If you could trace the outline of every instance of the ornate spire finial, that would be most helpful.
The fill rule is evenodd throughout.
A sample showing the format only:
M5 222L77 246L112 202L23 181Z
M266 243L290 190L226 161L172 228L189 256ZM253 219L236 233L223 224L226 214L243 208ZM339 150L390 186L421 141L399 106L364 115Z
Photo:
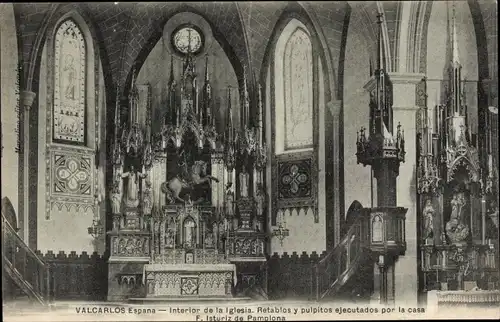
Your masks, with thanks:
M208 82L209 80L208 65L208 56L209 56L207 52L205 56L206 60L205 73L205 82Z
M174 81L174 71L173 66L174 68L173 54L171 54L170 65L170 74L169 85L171 85Z
M377 69L379 70L383 69L385 64L384 61L384 54L382 38L382 29L383 17L383 13L379 12L377 15L378 33L378 50L377 65Z
M452 4L452 21L451 36L452 56L452 62L460 65L460 61L459 57L457 39L456 29L456 25L455 18L456 20L455 5L455 1L453 1Z
M243 89L243 115L242 123L243 127L246 126L249 120L249 110L250 106L249 100L249 96L247 84L247 68L248 67L244 66L244 70Z

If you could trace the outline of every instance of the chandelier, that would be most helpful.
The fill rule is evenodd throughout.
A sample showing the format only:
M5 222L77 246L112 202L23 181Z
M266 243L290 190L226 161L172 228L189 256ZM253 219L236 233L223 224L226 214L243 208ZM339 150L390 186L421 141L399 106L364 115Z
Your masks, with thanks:
M88 234L92 236L95 239L99 238L104 232L104 228L103 225L102 220L98 218L94 218L91 226L87 228L88 232Z
M285 216L283 213L280 217L280 218L277 229L273 229L272 234L272 236L277 238L280 242L280 245L283 246L283 242L285 238L289 236L290 232L289 233L289 229L286 228L286 221Z

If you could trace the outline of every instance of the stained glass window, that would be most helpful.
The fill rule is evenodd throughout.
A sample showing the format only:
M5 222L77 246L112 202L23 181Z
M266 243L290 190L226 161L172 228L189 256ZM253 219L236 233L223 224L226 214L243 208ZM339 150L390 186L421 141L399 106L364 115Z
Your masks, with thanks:
M180 28L174 32L172 40L176 50L183 54L187 54L188 52L192 54L196 54L202 49L203 43L203 37L201 32L196 28L189 26L185 26Z
M86 47L84 37L81 30L73 20L66 20L58 28L55 36L54 57L54 95L53 126L54 140L61 141L68 143L85 144L86 118L85 93L86 85Z
M311 147L313 143L313 78L312 45L309 36L302 28L297 28L290 36L286 44L284 52L283 74L284 88L285 118L285 150Z

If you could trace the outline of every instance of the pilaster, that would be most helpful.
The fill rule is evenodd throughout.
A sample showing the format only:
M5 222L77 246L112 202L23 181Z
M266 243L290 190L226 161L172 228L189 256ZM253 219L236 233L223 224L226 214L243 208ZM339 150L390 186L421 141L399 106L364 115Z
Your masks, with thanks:
M397 205L408 209L406 214L405 233L407 246L406 251L404 256L400 256L393 267L394 271L394 288L396 305L403 305L416 307L417 303L418 285L417 237L417 205L416 182L417 151L416 130L417 114L418 108L416 104L416 86L422 79L426 75L417 73L390 73L389 75L393 85L394 100L393 107L395 123L399 122L402 126L405 132L405 147L406 153L405 162L400 164L399 170L400 174L397 179Z
M343 142L343 130L341 121L342 115L342 100L334 100L326 103L326 109L331 113L333 122L332 126L333 138L331 138L333 149L333 155L326 157L328 165L328 158L333 158L332 163L331 178L326 178L327 185L326 208L327 218L326 227L327 231L326 235L328 240L326 245L334 247L340 242L341 237L341 224L344 219L345 214L344 195L343 187L344 183L343 162L342 164L344 150L341 142ZM328 231L333 231L333 241L331 235ZM326 138L325 142L330 142Z
M19 221L20 235L27 244L29 240L29 189L30 171L29 162L30 148L29 144L30 134L30 111L36 96L36 93L25 90L20 92L20 101L22 105L22 119L20 132L22 130L22 162L21 164L23 173L21 185L23 196L19 198L21 206L19 213ZM32 178L32 180L36 180L36 178Z

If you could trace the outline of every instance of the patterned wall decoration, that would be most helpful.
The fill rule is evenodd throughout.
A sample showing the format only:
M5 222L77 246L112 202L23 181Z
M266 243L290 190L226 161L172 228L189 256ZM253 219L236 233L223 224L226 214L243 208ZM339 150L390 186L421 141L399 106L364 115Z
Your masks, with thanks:
M128 257L145 257L149 256L150 252L150 247L149 243L150 239L149 236L139 235L121 235L117 236L111 236L111 255L115 256Z
M278 213L287 211L291 214L294 210L298 213L312 211L315 223L319 223L318 204L318 167L320 138L319 131L319 106L320 102L319 83L320 76L318 63L320 50L306 26L300 21L294 18L287 22L276 41L270 59L268 87L266 91L266 103L270 108L270 129L269 144L272 148L270 152L271 166L271 177L269 181L272 185L270 214L272 227L277 225Z
M47 204L46 219L50 219L50 211L55 204L61 210L64 204L69 211L72 207L76 207L77 211L81 208L95 210L95 190L96 170L94 164L95 159L93 154L85 150L75 149L68 149L68 146L58 148L52 147L49 153L50 155L47 161L47 176L50 176L47 181L47 191L48 199Z
M291 150L301 148L307 148L312 146L313 142L313 78L312 47L309 35L301 28L297 28L292 34L288 40L285 47L283 70L283 75L285 94L285 150Z
M54 155L54 179L53 192L58 193L62 193L82 195L90 195L92 185L90 181L91 177L91 158L87 156L64 155L56 152Z
M290 162L283 162L278 165L279 186L278 190L280 199L301 198L306 198L311 196L311 176L310 172L311 168L310 159L300 160Z
M197 295L198 293L198 286L199 282L198 277L181 277L181 295Z
M54 56L54 107L53 114L54 120L53 124L54 140L64 141L66 143L72 143L85 144L85 125L86 115L85 105L86 101L85 97L86 75L86 49L84 37L81 31L73 20L68 19L61 24L57 30L54 43L55 47Z
M272 181L275 185L275 191L277 191L277 198L274 199L275 209L296 209L296 210L312 208L315 215L315 222L319 222L317 211L317 187L318 183L317 174L317 165L315 153L309 151L300 153L286 154L276 156L276 164L273 165L273 176Z

